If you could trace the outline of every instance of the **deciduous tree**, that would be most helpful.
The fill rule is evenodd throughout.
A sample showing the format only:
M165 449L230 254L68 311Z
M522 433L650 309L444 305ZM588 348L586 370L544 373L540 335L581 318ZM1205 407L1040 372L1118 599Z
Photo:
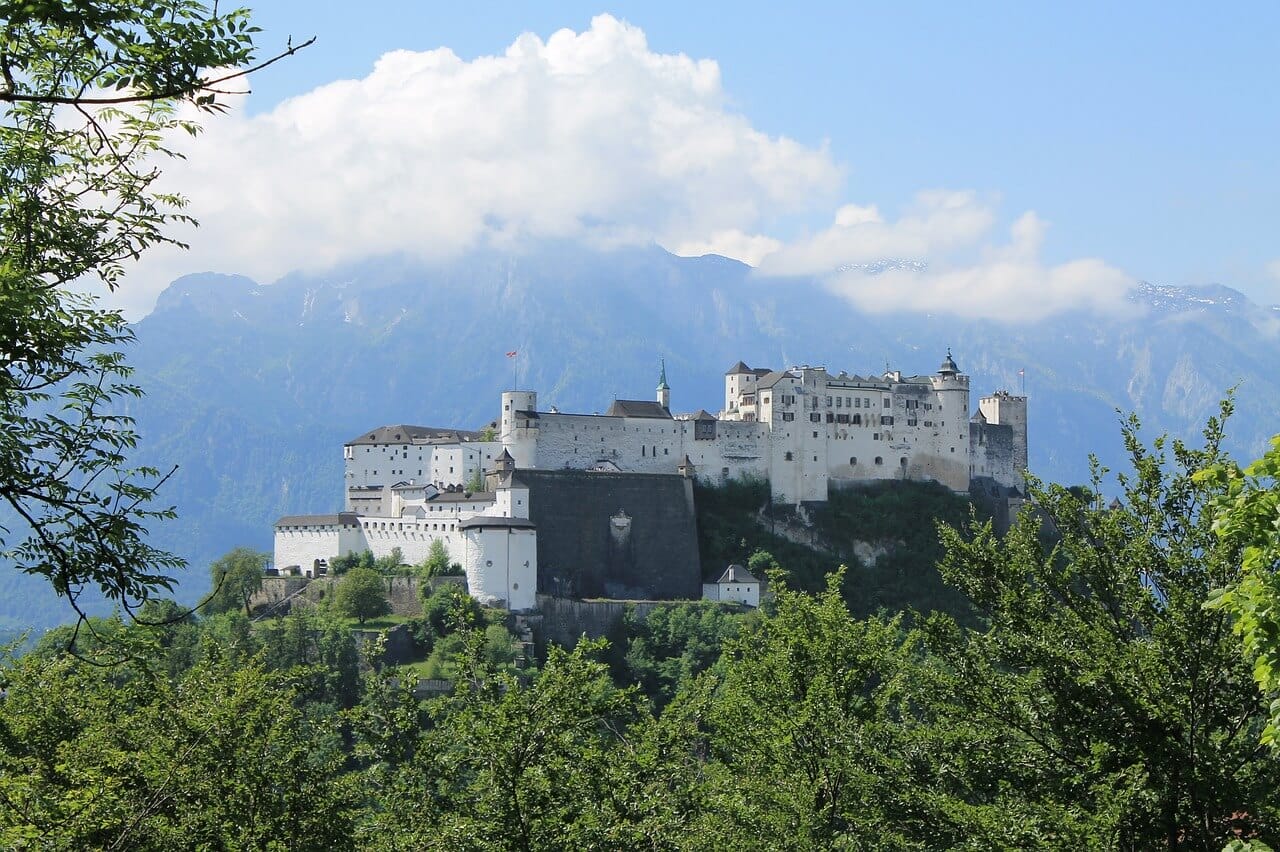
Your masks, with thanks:
M338 582L334 597L334 608L339 614L356 619L362 626L366 619L377 617L390 612L390 605L387 599L383 578L376 570L365 568L357 568L350 571Z
M173 153L168 140L174 132L196 133L198 125L178 115L177 107L188 103L207 113L219 110L226 85L254 69L254 32L245 10L224 11L196 0L10 0L0 3L0 504L7 510L0 548L23 571L44 576L80 612L80 596L90 588L130 609L156 590L169 589L180 560L147 544L145 527L174 513L154 502L162 471L130 466L129 455L138 440L121 405L140 394L120 349L133 338L121 313L100 307L85 287L96 283L112 290L120 284L128 262L157 243L179 244L169 226L190 221L180 196L156 190L159 162Z

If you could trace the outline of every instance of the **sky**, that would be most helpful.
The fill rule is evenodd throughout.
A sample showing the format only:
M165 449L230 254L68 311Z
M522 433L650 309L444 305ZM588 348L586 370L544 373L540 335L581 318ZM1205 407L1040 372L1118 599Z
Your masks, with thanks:
M184 257L162 249L141 263L117 298L133 316L145 312L168 281L187 271L241 272L266 282L294 269L317 269L377 252L408 251L431 261L487 245L506 249L543 238L571 238L602 246L656 242L679 254L721 253L773 274L813 275L865 308L948 306L958 314L1024 320L1067 309L1119 310L1126 290L1140 280L1176 285L1227 284L1262 302L1280 302L1280 112L1277 108L1280 4L926 3L450 3L367 0L354 15L351 4L270 0L254 10L262 53L316 35L314 46L253 76L249 93L184 148L189 160L167 167L166 181L192 199L190 212L203 222ZM923 262L890 275L869 275L863 266L889 257Z

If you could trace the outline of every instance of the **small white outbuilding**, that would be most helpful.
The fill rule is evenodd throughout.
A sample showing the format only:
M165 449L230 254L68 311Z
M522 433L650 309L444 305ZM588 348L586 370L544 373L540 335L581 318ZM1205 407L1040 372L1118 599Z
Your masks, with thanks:
M715 583L703 583L703 599L725 602L737 602L753 607L758 607L760 598L760 581L741 565L731 563Z

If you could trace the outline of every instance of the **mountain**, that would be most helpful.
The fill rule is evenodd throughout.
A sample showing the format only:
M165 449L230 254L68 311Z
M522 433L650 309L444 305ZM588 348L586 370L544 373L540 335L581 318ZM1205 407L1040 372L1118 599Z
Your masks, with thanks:
M143 441L136 461L179 469L163 492L182 518L155 530L154 541L190 559L182 596L191 601L207 586L206 564L235 545L270 548L272 521L282 514L337 509L341 500L341 444L371 426L396 422L476 428L496 418L499 395L519 368L519 385L539 391L539 404L569 411L603 412L614 397L650 398L664 357L675 410L722 407L724 370L741 358L754 367L810 363L867 374L890 364L906 373L932 373L950 346L976 394L1019 386L1018 369L1026 369L1032 470L1044 478L1071 483L1086 481L1089 452L1113 468L1122 464L1116 410L1138 412L1149 430L1193 439L1228 388L1237 387L1237 411L1229 430L1236 455L1253 458L1280 427L1280 310L1256 305L1229 287L1183 288L1143 285L1130 296L1139 310L1123 318L1069 313L1022 325L957 319L940 304L936 313L864 314L811 279L768 279L723 257L678 258L656 247L601 252L558 243L520 254L479 252L436 267L397 257L376 259L315 274L292 274L268 286L236 275L194 274L174 281L135 329L138 340L128 355L148 396L131 404ZM0 569L0 628L55 619L43 584Z

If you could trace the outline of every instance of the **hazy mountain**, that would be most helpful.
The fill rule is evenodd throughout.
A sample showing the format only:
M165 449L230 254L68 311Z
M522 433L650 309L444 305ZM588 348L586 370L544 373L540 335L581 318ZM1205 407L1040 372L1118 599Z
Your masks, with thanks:
M1150 429L1193 438L1228 387L1239 386L1232 444L1239 455L1257 455L1280 424L1280 313L1225 287L1186 289L1145 285L1133 294L1141 313L1113 320L1089 314L1062 315L1022 326L954 319L941 304L935 314L866 315L810 280L764 279L740 263L715 256L680 259L658 248L598 252L557 244L524 255L478 254L435 268L400 259L378 259L316 275L293 274L269 286L238 276L202 274L175 280L136 328L138 340L129 356L148 395L133 407L144 442L138 461L180 468L165 491L182 519L154 532L157 541L192 560L184 595L190 599L205 588L207 561L238 544L270 548L272 520L284 513L335 510L341 502L341 443L371 426L392 422L477 427L497 417L498 395L514 381L508 350L518 350L519 384L539 391L539 404L569 411L603 411L614 397L651 398L661 357L665 358L675 410L720 409L724 371L736 361L778 367L805 362L867 374L890 365L907 373L932 373L950 346L976 394L1019 386L1018 369L1026 370L1032 468L1043 477L1072 483L1085 480L1090 451L1114 467L1121 458L1115 410L1136 410ZM7 570L0 574L0 624L41 620L44 586Z

